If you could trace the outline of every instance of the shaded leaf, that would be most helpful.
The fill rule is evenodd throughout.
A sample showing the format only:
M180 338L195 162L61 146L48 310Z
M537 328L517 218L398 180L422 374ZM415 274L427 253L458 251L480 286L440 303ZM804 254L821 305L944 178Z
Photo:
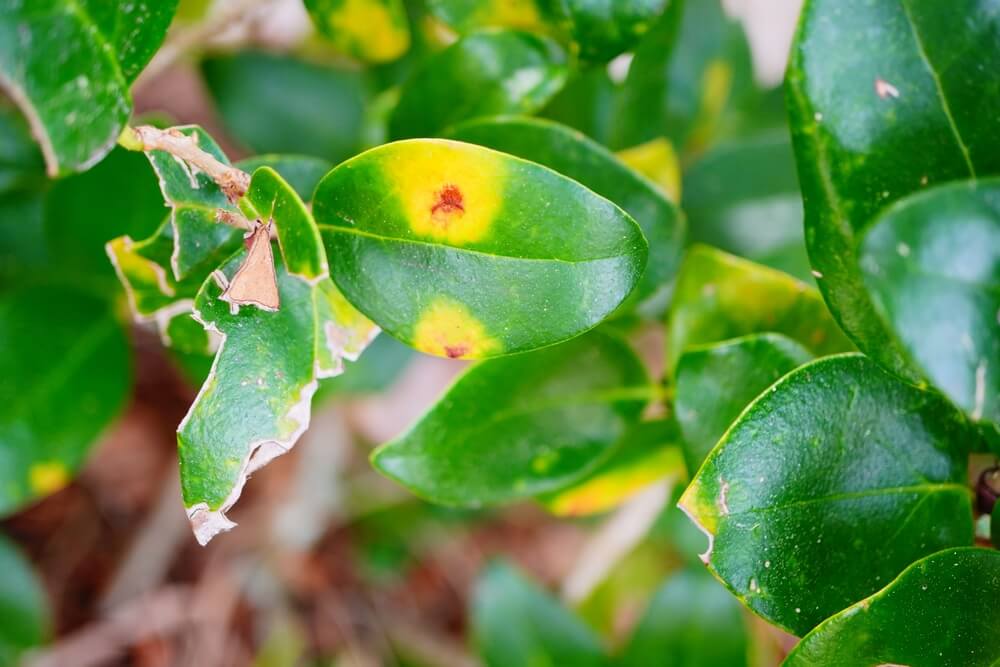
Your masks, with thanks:
M659 188L670 201L676 203L681 201L682 187L680 162L672 144L666 139L661 137L632 147L618 151L617 155L620 160L648 178Z
M404 3L400 0L303 0L317 30L339 50L364 62L380 63L396 60L410 48L410 35Z
M538 113L539 116L556 121L581 132L604 145L609 145L613 125L619 91L619 86L611 80L606 67L595 66L584 70L571 72L567 82Z
M43 182L45 177L44 160L38 147L31 136L27 123L15 108L5 106L0 100L0 196L12 191L36 188Z
M633 47L640 37L647 33L669 3L665 0L618 0L612 3L601 0L565 0L551 5L559 9L581 58L585 60L605 62Z
M538 0L482 0L474 2L467 0L427 0L428 8L433 15L462 34L472 32L479 28L487 27L510 28L540 33L548 33L553 31L552 22L554 18L550 9L545 3Z
M0 535L0 663L7 665L18 664L18 657L25 651L40 645L47 638L51 625L49 609L42 586L26 558L19 553L13 543Z
M342 164L320 181L313 206L331 261L332 277L347 298L388 333L426 353L455 358L479 358L528 350L568 339L598 324L622 302L638 282L645 264L646 244L639 227L621 209L569 179L537 165L473 145L441 140L412 140L380 146Z
M831 615L884 586L914 560L944 548L971 544L973 536L971 493L966 483L968 454L978 435L958 411L940 397L900 382L861 355L841 355L815 361L788 374L749 406L709 455L679 504L712 539L704 558L710 569L751 609L775 624L800 636Z
M632 350L621 341L596 332L569 342L535 352L482 362L470 368L408 433L376 450L371 459L374 466L418 495L441 504L468 506L496 504L553 491L571 484L588 473L612 452L613 447L637 419L649 395L645 371Z

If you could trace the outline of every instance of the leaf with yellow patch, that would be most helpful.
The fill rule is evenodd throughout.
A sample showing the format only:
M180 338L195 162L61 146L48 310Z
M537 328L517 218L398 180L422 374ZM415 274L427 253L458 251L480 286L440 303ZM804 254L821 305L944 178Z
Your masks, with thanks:
M305 4L316 27L334 46L348 55L370 63L383 63L397 59L410 48L410 35L405 8L401 0L305 0Z

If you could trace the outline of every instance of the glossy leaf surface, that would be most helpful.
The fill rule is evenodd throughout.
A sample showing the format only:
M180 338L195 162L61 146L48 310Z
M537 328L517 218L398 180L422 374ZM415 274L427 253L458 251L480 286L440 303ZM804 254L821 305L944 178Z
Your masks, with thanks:
M322 35L341 51L364 62L383 63L397 59L405 53L410 45L410 35L404 3L400 0L303 0L314 24Z
M885 664L916 665L923 667L993 667L1000 658L1000 637L995 630L1000 623L1000 607L995 603L1000 595L1000 552L978 548L961 548L939 552L915 563L883 590L826 620L805 637L784 662L785 667L802 667L833 664L851 667Z
M968 453L977 436L964 417L941 397L904 384L861 355L837 355L808 364L787 375L748 407L710 454L679 504L713 541L704 558L710 569L754 612L795 634L804 634L826 618L884 586L915 560L946 547L970 545L973 537L971 494L966 484Z
M333 280L352 303L390 334L426 353L455 358L479 358L528 350L565 340L593 327L618 307L639 281L646 262L646 243L636 222L615 205L565 177L537 165L473 145L441 140L412 140L380 146L340 165L322 180L315 195L314 212L329 254Z
M631 425L636 422L648 396L647 379L641 364L629 347L618 340L596 332L567 343L531 353L484 361L470 368L408 433L376 450L372 457L373 466L423 498L447 505L475 506L500 503L553 491L580 479L604 459Z
M566 0L554 5L561 8L564 20L568 23L570 36L577 43L581 59L602 62L607 61L627 50L631 49L640 38L648 32L668 4L668 0L618 0L614 2L606 2L602 0Z

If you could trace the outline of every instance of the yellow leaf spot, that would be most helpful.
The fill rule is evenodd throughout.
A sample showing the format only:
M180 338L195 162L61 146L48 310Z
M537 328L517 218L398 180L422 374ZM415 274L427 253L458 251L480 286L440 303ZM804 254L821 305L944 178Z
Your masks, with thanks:
M33 493L41 496L50 494L66 486L70 479L69 471L63 463L55 461L37 463L31 466L28 477L29 485Z
M703 73L701 83L701 95L698 121L692 130L689 140L688 147L691 152L699 152L705 148L712 139L721 116L729 99L732 87L733 73L732 67L725 60L717 59L710 62Z
M501 349L500 342L488 336L482 323L470 314L467 308L461 304L441 298L434 301L422 314L415 327L414 334L414 346L419 350L426 353L451 358L480 358L498 353Z
M672 143L664 137L660 137L647 142L621 151L616 155L626 164L648 178L661 189L668 199L675 203L680 203L682 186L680 164L675 150Z
M481 24L516 28L541 32L547 31L548 26L541 16L537 4L536 0L492 0L482 4L476 13L476 21Z
M400 17L394 16L387 0L345 0L339 8L328 15L328 23L334 40L341 43L341 47L353 52L369 62L386 62L396 59L408 50L410 42L408 28L400 21Z
M401 142L385 159L385 168L389 182L394 183L399 200L412 229L419 236L457 246L462 246L482 239L487 235L500 207L504 168L497 154L459 142L426 140L418 142Z

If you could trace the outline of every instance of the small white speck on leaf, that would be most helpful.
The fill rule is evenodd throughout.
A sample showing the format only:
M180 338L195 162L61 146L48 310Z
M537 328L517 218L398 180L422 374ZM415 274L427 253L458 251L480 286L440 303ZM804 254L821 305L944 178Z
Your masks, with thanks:
M823 274L819 271L814 269L810 272L815 278L819 279L823 278Z
M910 247L904 242L897 243L896 249L898 254L903 257L908 257L911 251Z
M890 98L897 99L900 97L900 93L898 89L890 83L881 78L876 78L874 85L876 94L883 100Z

